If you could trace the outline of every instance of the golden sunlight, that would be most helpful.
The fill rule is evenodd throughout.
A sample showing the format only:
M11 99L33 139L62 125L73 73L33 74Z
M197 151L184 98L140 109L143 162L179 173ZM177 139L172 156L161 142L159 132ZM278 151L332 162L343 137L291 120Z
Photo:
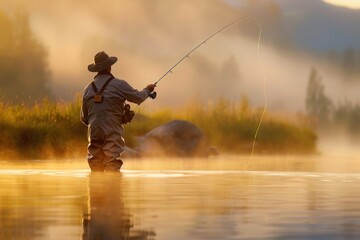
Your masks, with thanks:
M350 8L355 9L360 9L360 1L358 0L322 0L325 2L329 4L331 4L337 6Z

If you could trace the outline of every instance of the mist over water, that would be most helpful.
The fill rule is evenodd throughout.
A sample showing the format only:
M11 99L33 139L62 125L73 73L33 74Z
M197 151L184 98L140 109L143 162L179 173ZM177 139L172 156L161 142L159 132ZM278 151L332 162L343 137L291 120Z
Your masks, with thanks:
M34 162L30 164L9 165L2 162L0 172L0 209L2 213L0 217L1 236L5 239L100 239L198 239L319 239L358 239L360 234L358 197L360 193L357 187L360 181L359 164L354 164L353 159L328 158L280 157L269 156L253 159L250 171L243 171L247 158L239 156L229 156L219 159L197 159L191 162L181 159L148 159L144 161L125 161L126 169L120 174L107 173L91 174L83 161L45 162Z
M62 140L60 135L54 142L58 150L83 151L83 159L16 161L11 157L0 161L0 239L89 239L101 236L109 239L360 239L359 198L360 169L357 130L357 121L352 128L336 131L339 125L329 125L331 130L321 132L318 147L319 156L270 155L253 155L227 155L222 153L216 158L201 159L163 158L125 159L122 174L91 174L85 159L86 144ZM255 0L247 1L219 0L193 1L103 0L67 0L55 2L42 0L0 0L0 11L10 15L19 8L28 13L31 27L37 39L47 49L53 94L60 99L71 100L92 80L93 74L87 71L87 65L93 62L94 54L103 50L119 59L112 69L115 75L130 82L135 87L141 89L149 83L153 83L190 50L220 28L240 17L253 14L261 21L262 35L259 56L257 51L259 28L252 18L235 25L205 44L157 85L158 97L155 101L147 100L142 107L133 106L136 111L143 108L147 111L180 107L194 99L208 103L223 97L235 102L248 97L250 107L261 110L264 105L264 86L269 112L300 122L305 110L305 101L311 68L315 69L324 87L324 92L335 104L346 99L352 103L359 102L359 71L347 72L352 68L342 62L329 60L326 53L309 50L307 39L324 39L329 41L314 44L323 48L331 44L322 22L311 17L311 12L325 6L322 1ZM16 124L7 130L19 138L15 146L22 151L25 145L41 146L33 149L33 154L44 151L42 138L31 138L41 135L56 137L58 133L76 132L77 125L63 123L53 116L42 128L25 128L33 122L3 121ZM283 140L282 133L299 136L299 132L286 127L286 123L277 127L283 131L271 131L276 127L266 129L270 148L274 147L272 140ZM59 110L50 103L47 108L36 108L41 113L33 121L50 116L55 112L68 120L74 115L71 111ZM353 51L345 51L355 63L360 59L356 46L348 45ZM334 16L354 16L356 12L342 9L342 15L332 15L335 26L338 22ZM305 29L311 34L295 39L295 35L303 33ZM51 132L52 124L64 127ZM325 5L327 9L339 13L336 8ZM302 27L308 19L312 28ZM60 152L49 150L53 156L58 157ZM29 119L30 109L22 112ZM235 142L236 147L248 144ZM299 6L289 11L288 6ZM327 125L320 121L316 126ZM26 126L23 131L18 125Z

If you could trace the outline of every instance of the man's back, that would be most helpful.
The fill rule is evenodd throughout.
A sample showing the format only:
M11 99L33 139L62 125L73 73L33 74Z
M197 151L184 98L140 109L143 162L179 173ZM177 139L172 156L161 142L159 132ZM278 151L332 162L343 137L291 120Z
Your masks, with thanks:
M101 121L110 124L113 120L117 119L121 124L121 117L126 100L135 103L139 104L145 100L149 95L150 91L146 89L139 91L130 86L126 81L114 78L109 83L104 90L102 94L103 100L101 103L94 103L94 97L96 94L90 82L86 88L85 88L83 96L83 109L82 122L88 125L88 124ZM100 74L95 77L94 83L97 89L101 89L109 78L113 75L109 74Z

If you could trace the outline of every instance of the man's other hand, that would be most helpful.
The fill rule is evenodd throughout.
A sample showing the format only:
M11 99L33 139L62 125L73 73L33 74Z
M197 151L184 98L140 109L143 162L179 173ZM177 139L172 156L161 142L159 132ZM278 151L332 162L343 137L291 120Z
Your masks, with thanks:
M151 92L153 92L156 86L155 84L150 84L145 88L147 89Z

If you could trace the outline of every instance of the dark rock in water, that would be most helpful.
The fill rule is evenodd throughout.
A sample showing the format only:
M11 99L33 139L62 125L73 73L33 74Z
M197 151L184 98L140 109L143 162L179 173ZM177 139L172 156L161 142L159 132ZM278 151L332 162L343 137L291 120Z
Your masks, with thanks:
M202 131L198 127L191 123L187 121L179 120L174 120L156 128L149 132L144 136L138 139L138 145L135 149L140 152L142 156L176 156L185 157L208 156L209 153L206 139Z

